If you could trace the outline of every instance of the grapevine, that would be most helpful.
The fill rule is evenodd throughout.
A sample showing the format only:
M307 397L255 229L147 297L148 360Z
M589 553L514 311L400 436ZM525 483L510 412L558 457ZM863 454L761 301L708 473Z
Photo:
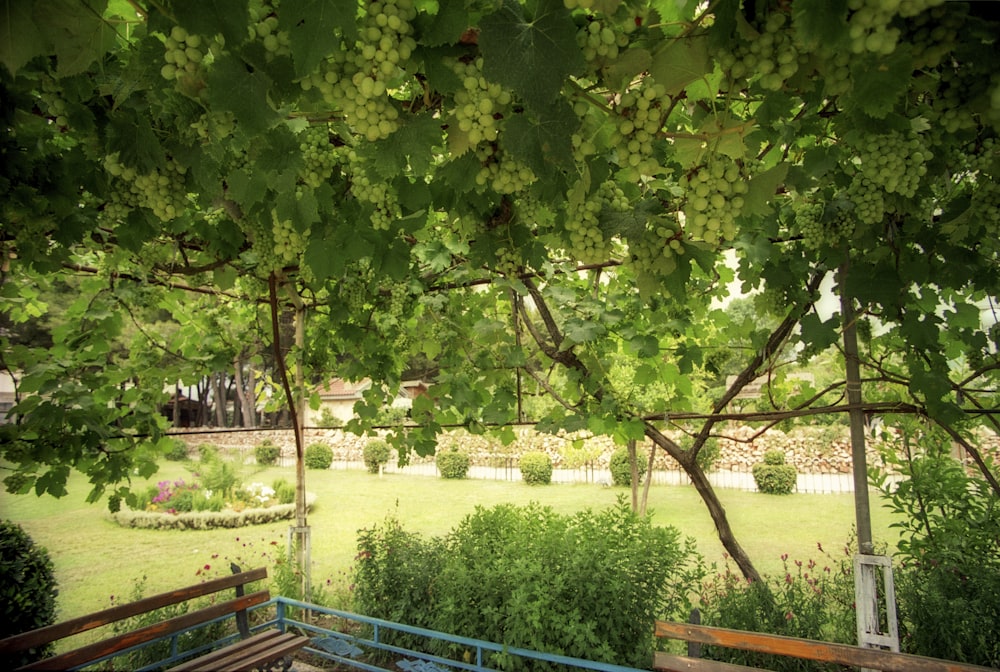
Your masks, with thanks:
M733 81L756 78L764 89L771 91L778 91L783 87L785 82L798 71L800 58L799 50L791 33L786 29L787 17L782 13L773 13L768 16L761 33L748 35L748 39L737 41L732 51L724 51L720 56L720 65Z
M481 163L481 168L476 177L476 183L481 187L488 186L499 194L513 194L524 190L538 179L530 168L494 145L490 144L477 148L477 155Z
M653 142L659 133L662 125L662 107L661 102L665 96L665 88L655 84L647 77L641 87L627 92L621 96L615 108L615 129L611 141L612 145L618 148L618 162L622 167L631 169L641 175L654 175L659 173L662 169L653 154Z
M693 240L702 240L713 245L733 239L736 233L736 220L743 210L747 184L736 161L721 155L714 158L711 162L692 171L681 179L680 184L688 196L684 211L684 230L687 237Z
M498 84L489 81L482 75L482 59L478 58L470 62L457 61L452 64L452 68L462 81L462 89L456 92L454 98L455 109L453 113L456 121L455 128L466 135L470 144L474 146L484 142L494 142L498 135L498 120L509 114L512 97L510 93Z
M905 197L913 197L922 178L927 172L926 163L931 159L931 153L924 145L920 137L915 134L905 136L898 132L894 131L886 134L876 135L865 134L861 136L862 143L857 148L861 174L870 182L889 193L897 193Z
M300 148L303 159L303 166L300 170L300 177L306 185L315 188L329 180L335 167L341 160L331 141L329 124L317 124L303 131L300 138Z

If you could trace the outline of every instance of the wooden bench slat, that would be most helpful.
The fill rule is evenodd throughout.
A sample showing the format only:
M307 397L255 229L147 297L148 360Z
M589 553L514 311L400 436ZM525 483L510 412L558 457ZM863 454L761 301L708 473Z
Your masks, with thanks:
M190 612L129 632L119 635L23 666L18 670L64 670L70 667L82 665L96 659L185 629L265 602L270 599L269 592L265 590Z
M309 643L308 637L291 633L282 633L274 628L257 634L248 639L235 642L214 652L204 655L175 667L171 668L169 672L240 672L257 668L296 652Z
M268 572L264 566L255 569L237 573L191 586L159 594L66 621L5 638L0 641L0 655L7 654L31 648L37 648L60 639L137 615L237 586L266 578Z
M654 658L654 670L665 672L760 672L759 668L755 668L718 661L671 654L663 652L656 652Z
M671 622L657 621L655 632L656 636L697 642L725 647L808 659L881 670L888 672L976 672L990 669L984 667L907 654L840 644L707 626Z

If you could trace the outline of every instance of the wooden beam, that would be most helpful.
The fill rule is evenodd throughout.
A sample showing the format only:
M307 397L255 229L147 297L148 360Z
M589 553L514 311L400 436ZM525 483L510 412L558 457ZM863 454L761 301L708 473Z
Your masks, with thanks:
M881 670L888 672L982 672L990 668L938 659L848 645L759 633L725 629L716 627L657 621L655 629L656 636L732 648Z

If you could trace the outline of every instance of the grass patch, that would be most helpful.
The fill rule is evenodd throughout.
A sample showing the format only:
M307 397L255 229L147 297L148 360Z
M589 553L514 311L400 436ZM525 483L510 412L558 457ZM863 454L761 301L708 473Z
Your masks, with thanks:
M49 549L60 588L58 621L108 607L111 595L128 597L136 581L146 577L147 595L198 582L198 572L206 566L227 567L230 559L247 566L269 565L285 549L289 521L237 529L190 530L180 531L125 529L115 523L102 505L89 505L84 501L90 486L83 475L74 473L68 485L69 494L61 499L0 493L0 512L22 525L35 541ZM355 555L358 530L380 522L390 515L398 517L405 529L428 535L445 534L477 506L536 501L561 513L610 507L628 490L587 484L534 487L519 483L390 474L379 477L363 471L324 470L306 472L307 490L318 497L308 521L312 529L313 584L336 592L346 590ZM781 554L804 560L818 557L817 544L837 554L851 534L855 519L853 494L779 496L720 489L719 494L737 538L763 574L782 571ZM692 486L653 486L648 502L655 524L676 526L684 535L693 536L708 562L724 563L723 551L708 513ZM876 540L896 544L889 514L873 500L873 528ZM292 467L272 467L255 473L246 480L268 483L279 477L295 481ZM152 481L190 477L182 463L166 463Z

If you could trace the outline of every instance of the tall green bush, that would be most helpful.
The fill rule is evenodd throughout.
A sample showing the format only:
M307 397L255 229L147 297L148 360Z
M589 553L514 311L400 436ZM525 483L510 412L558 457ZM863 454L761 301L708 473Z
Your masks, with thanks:
M307 468L322 470L329 469L332 464L333 458L333 452L329 445L321 442L317 442L306 447L304 457L304 463Z
M363 458L367 471L373 474L377 474L381 471L382 467L388 463L391 455L391 447L386 441L379 439L374 439L367 442L363 449Z
M450 450L441 452L436 455L435 462L442 478L451 479L464 479L467 475L470 465L470 459L467 453L459 451L454 445Z
M632 473L629 458L629 452L627 447L622 447L615 450L610 457L609 466L613 485L620 486L631 486ZM638 477L641 480L645 474L647 466L646 462L647 458L644 454L644 451L637 451L637 457L636 461L638 470Z
M657 617L679 618L689 610L688 598L702 579L702 566L691 539L683 542L675 529L654 527L648 518L637 516L622 499L617 506L601 512L583 511L568 517L535 504L523 507L507 504L487 509L479 507L444 538L425 541L402 530L396 520L361 534L355 580L358 609L370 615L518 647L555 652L591 660L649 668L653 662L653 627ZM527 669L524 664L501 652L486 663L504 671ZM439 643L439 654L460 654ZM536 662L530 670L555 669Z
M754 465L751 471L759 492L767 494L777 494L782 495L794 493L797 482L797 473L794 466L785 463L785 456L782 451L775 450L764 453L763 462Z
M0 616L0 639L9 636L50 625L55 621L57 588L53 564L46 549L34 543L31 537L18 524L5 519L0 525ZM52 654L52 646L11 654L14 658L6 660L11 669L37 660Z
M895 580L902 648L905 652L992 667L1000 667L1000 641L995 628L1000 619L1000 507L996 493L984 478L967 472L965 466L950 456L950 441L920 426L920 453L911 448L905 434L903 446L888 446L882 457L904 478L897 483L879 475L875 482L890 509L895 513L900 534L896 562ZM989 461L986 466L996 475L998 467Z
M540 451L531 451L522 455L519 461L519 466L523 481L530 485L547 485L551 483L553 468L551 459L548 454Z

